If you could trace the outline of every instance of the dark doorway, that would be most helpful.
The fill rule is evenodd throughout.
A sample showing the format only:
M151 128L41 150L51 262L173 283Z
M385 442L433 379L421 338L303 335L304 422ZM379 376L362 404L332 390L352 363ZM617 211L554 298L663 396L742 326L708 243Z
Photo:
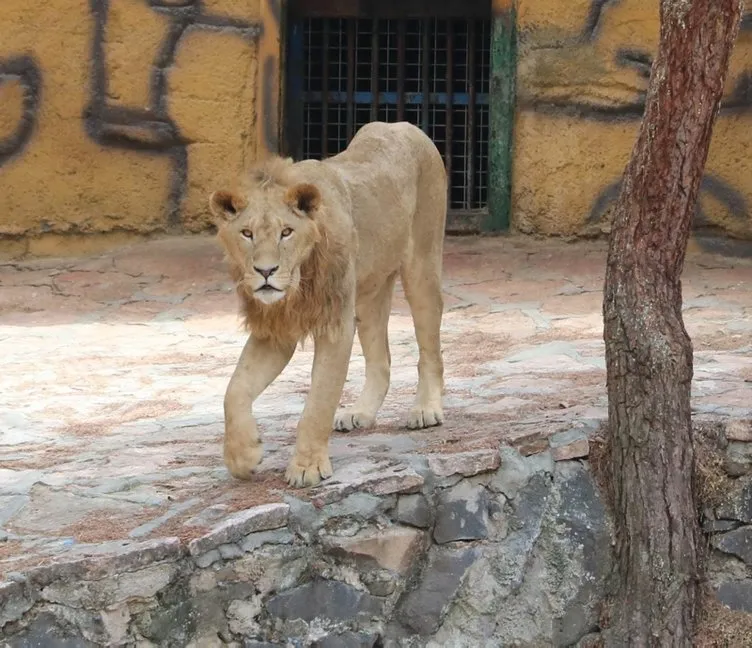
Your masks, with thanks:
M448 230L475 231L487 211L488 165L490 41L490 3L467 0L463 2L422 2L415 0L368 2L353 0L298 0L290 4L287 52L286 140L289 154L298 159L331 157L345 148L358 128L370 121L409 121L421 127L433 140L444 157L450 180Z

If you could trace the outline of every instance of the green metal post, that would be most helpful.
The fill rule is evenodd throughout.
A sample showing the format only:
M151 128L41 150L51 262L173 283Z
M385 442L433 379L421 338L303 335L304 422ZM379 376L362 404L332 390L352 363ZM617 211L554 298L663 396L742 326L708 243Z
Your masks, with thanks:
M489 113L490 138L489 145L489 181L488 194L489 216L484 228L488 232L497 232L510 229L513 151L513 139L515 112L515 87L517 67L517 30L515 0L495 0L493 4L494 12L492 26Z

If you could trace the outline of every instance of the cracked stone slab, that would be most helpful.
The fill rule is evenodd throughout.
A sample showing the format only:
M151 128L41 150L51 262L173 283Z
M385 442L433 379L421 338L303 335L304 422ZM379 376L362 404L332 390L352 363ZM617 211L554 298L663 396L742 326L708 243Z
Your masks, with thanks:
M424 495L420 494L409 494L400 496L394 515L396 520L405 524L420 528L428 528L433 524L434 518L434 510Z
M747 524L752 523L752 478L748 477L740 477L734 484L733 489L725 496L724 500L716 509L715 514L718 519L735 520Z
M424 545L425 533L409 527L389 527L385 529L369 529L362 531L351 537L328 537L323 539L323 544L328 550L336 555L342 555L354 557L358 559L366 559L382 568L387 569L399 574L404 574L412 564Z
M111 573L133 571L138 570L157 562L174 561L185 555L185 549L177 537L167 537L143 541L121 540L78 546L69 553L77 559L69 563L62 563L36 569L32 574L43 574L49 572L50 575L57 571L66 578L74 575L94 580Z
M739 558L749 565L752 565L752 527L744 526L743 527L732 530L713 537L712 542L713 546L720 551L733 555Z
M34 599L27 590L23 582L0 582L0 629L7 623L16 621L22 617L24 613L31 609L35 603Z
M381 612L382 604L378 599L369 594L340 581L318 579L277 595L266 601L266 609L272 616L284 620L300 619L309 622L317 618L323 618L335 621L347 621L358 618L367 619Z
M41 596L45 601L67 605L73 607L83 607L91 609L114 606L132 600L147 600L169 585L176 576L179 568L176 563L162 562L139 570L114 574L110 577L94 580L77 580L71 581L59 579L42 589Z
M313 492L313 504L320 506L336 502L357 491L380 496L389 495L397 493L408 493L418 491L423 485L425 480L422 476L406 465L389 462L358 461L338 470L335 477L327 481Z
M467 570L481 556L479 548L454 549L434 547L431 551L421 579L416 588L408 593L398 605L398 617L404 626L421 635L433 634L439 627L448 607L462 584Z
M580 430L575 429L555 434L549 438L549 445L552 457L556 461L565 461L574 459L587 457L589 453L589 442L587 434Z
M433 475L440 478L456 475L467 477L498 469L501 463L501 459L498 451L494 449L476 451L429 455L428 460L428 466Z
M724 431L726 437L729 441L752 442L752 420L748 419L742 420L734 419L726 422Z
M543 452L526 457L515 448L506 446L500 449L502 468L497 472L489 483L489 487L492 491L503 493L505 497L511 500L515 499L520 489L524 487L533 475L540 473L552 474L554 470L553 458L550 452Z
M245 536L251 533L276 529L283 527L287 524L290 508L288 504L278 503L274 504L266 504L233 514L212 529L208 534L190 541L188 545L188 551L193 557L214 549L221 545L239 541Z
M481 486L475 486L468 482L464 481L454 487L444 490L439 496L436 511L436 520L433 532L434 541L440 544L459 541L478 540L486 538L489 532L489 517L488 513L489 505L487 491Z
M727 581L723 583L717 588L716 593L719 601L732 610L752 613L752 582L747 579L742 581Z
M33 486L42 480L44 473L40 470L11 470L0 468L0 495L25 495L29 493Z

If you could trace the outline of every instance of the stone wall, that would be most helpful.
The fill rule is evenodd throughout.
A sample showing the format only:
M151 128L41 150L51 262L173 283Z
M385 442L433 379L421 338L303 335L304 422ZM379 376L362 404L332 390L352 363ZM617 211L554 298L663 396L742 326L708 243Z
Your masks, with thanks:
M572 0L564 6L560 0L518 0L519 50L517 91L518 105L515 136L512 219L516 227L527 232L570 235L607 229L608 208L618 194L619 181L637 135L643 109L651 62L657 50L659 31L658 0ZM732 236L752 238L752 154L752 88L750 84L752 65L752 14L745 18L734 52L722 110L716 124L695 225L719 229Z
M279 45L279 0L49 0L30 9L24 0L4 0L0 27L0 254L76 252L127 239L132 235L174 229L200 230L207 226L206 199L210 187L232 177L264 148L275 149Z
M596 429L577 428L553 435L548 442L409 458L407 463L383 467L369 475L366 462L352 466L353 479L328 482L316 489L288 494L285 501L259 505L217 521L209 508L201 514L211 531L195 539L166 538L139 543L115 541L79 547L78 554L23 572L4 573L0 579L0 637L3 648L56 645L74 647L108 646L218 648L316 647L321 648L447 648L571 646L589 648L598 644L602 603L613 564L613 531L609 511L586 459ZM705 467L703 528L708 542L708 585L722 615L733 615L712 630L714 645L746 645L752 625L752 424L752 421L706 422L697 424L698 453Z
M233 515L204 536L183 544L176 537L131 546L110 543L86 558L35 569L25 574L6 574L7 583L0 585L0 626L7 647L18 648L55 640L66 646L240 646L261 648L274 646L363 647L386 646L505 646L573 645L598 627L599 604L610 563L611 535L609 521L586 464L578 460L554 461L568 454L555 448L527 457L506 446L500 450L480 450L416 460L411 468L364 478L357 491L330 484L306 497L288 497L286 502L262 505Z
M708 580L719 601L733 611L752 613L752 421L733 421L724 426L711 427L706 434L719 452L719 473L715 475L710 489L712 497L705 507L703 528L709 538ZM752 626L748 619L745 627Z

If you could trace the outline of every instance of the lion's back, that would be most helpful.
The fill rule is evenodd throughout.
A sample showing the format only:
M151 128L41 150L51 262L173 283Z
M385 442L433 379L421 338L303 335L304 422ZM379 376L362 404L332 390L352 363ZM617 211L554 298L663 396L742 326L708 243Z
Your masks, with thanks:
M329 161L352 176L403 178L416 183L415 176L422 170L430 171L434 169L443 171L444 167L440 153L431 139L418 127L407 122L388 123L384 122L371 122L360 128L344 151Z
M355 135L345 151L325 161L324 165L336 171L347 186L351 205L350 216L358 236L358 277L368 284L374 276L385 276L399 267L410 242L419 239L443 236L446 212L447 177L442 156L431 139L419 128L406 122L390 123L372 122L362 127Z
M415 211L422 194L446 193L446 173L442 157L432 140L419 128L407 122L388 123L382 122L372 122L363 126L355 135L346 149L339 154L326 160L325 164L337 170L348 186L353 199L353 214L356 219L356 226L360 227L357 218L360 213L371 222L376 215L380 221L391 216L403 223L408 222Z

